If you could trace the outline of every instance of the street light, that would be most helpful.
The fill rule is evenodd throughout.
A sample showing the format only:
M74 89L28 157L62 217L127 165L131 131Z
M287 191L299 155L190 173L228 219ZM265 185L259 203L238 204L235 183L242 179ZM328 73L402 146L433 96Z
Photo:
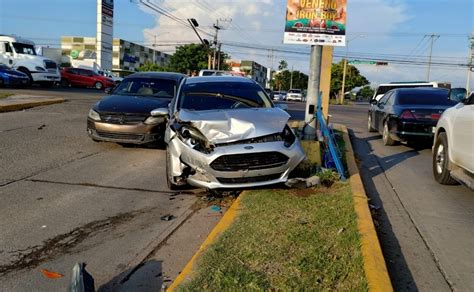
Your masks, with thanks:
M360 37L365 37L365 35L361 34L362 35L358 35L346 41L346 52L344 62L343 74L343 78L342 82L341 91L340 104L344 104L345 92L345 81L346 77L348 52L349 42L350 42Z

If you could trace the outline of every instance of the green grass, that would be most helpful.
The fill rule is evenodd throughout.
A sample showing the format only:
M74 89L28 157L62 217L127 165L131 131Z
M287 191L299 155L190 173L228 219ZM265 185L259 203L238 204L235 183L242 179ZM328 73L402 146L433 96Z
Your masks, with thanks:
M203 255L198 262L196 271L190 281L182 283L178 290L210 290L214 291L227 290L309 290L342 291L367 291L368 288L364 273L363 264L350 187L348 183L336 183L331 189L321 188L301 190L258 190L246 193L242 197L240 214L236 221Z
M10 96L15 95L12 93L4 92L0 92L0 99L9 97Z

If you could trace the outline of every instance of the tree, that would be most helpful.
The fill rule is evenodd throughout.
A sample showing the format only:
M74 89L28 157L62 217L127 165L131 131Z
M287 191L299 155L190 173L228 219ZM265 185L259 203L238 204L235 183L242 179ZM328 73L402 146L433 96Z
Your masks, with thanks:
M279 63L278 69L281 71L286 70L288 68L288 64L285 60L281 60Z
M208 52L211 52L211 55L213 55L213 50L204 45L200 44L189 44L177 47L176 52L171 56L170 60L169 69L176 72L187 73L191 71L197 71L208 68ZM229 58L228 55L221 51L220 58L220 68L223 70L228 70L229 67L226 61Z
M372 98L375 92L374 89L369 86L365 86L359 90L358 95L364 98L364 99L368 99Z
M359 70L354 66L347 64L345 84L345 91L349 91L357 87L368 85L369 81L362 75L361 75ZM344 64L344 59L338 63L332 64L331 73L331 79L330 96L336 97L340 92L342 88L342 84Z
M291 72L288 70L284 70L274 75L274 81L272 85L273 85L275 89L281 90L285 90L286 91L290 89L291 79ZM308 80L308 75L305 74L299 71L293 71L293 83L292 81L293 86L292 87L296 89L303 89L307 88Z
M139 67L138 70L139 71L159 71L157 72L169 71L169 69L167 67L158 65L158 64L149 63L145 63L145 64Z

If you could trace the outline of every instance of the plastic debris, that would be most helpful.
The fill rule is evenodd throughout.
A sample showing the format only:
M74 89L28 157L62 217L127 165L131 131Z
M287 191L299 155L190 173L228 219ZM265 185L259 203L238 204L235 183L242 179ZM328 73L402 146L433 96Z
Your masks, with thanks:
M160 218L162 221L170 221L176 218L175 216L168 214L163 216Z
M41 130L45 127L47 126L44 124L41 125L41 126L36 129Z
M305 178L293 178L288 180L285 184L288 187L301 189L310 188L314 186L320 185L321 182L319 177L317 176L311 176L313 177Z
M219 212L221 211L221 207L216 205L213 205L210 207L211 211L215 212Z
M64 277L64 275L56 272L50 271L46 269L40 269L41 272L46 278L51 279L56 279Z

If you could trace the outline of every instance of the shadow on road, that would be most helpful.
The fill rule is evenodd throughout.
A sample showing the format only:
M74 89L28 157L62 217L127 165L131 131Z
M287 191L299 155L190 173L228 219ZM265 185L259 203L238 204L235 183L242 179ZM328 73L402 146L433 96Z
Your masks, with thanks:
M418 151L413 149L402 153L395 154L382 158L375 155L370 146L369 141L379 139L378 135L361 138L354 134L353 130L349 129L349 133L354 149L360 173L364 186L366 192L370 200L372 214L387 266L393 286L395 291L419 291L412 274L402 253L400 245L393 231L392 226L384 209L382 201L375 185L374 179L389 169L409 158L419 155Z

